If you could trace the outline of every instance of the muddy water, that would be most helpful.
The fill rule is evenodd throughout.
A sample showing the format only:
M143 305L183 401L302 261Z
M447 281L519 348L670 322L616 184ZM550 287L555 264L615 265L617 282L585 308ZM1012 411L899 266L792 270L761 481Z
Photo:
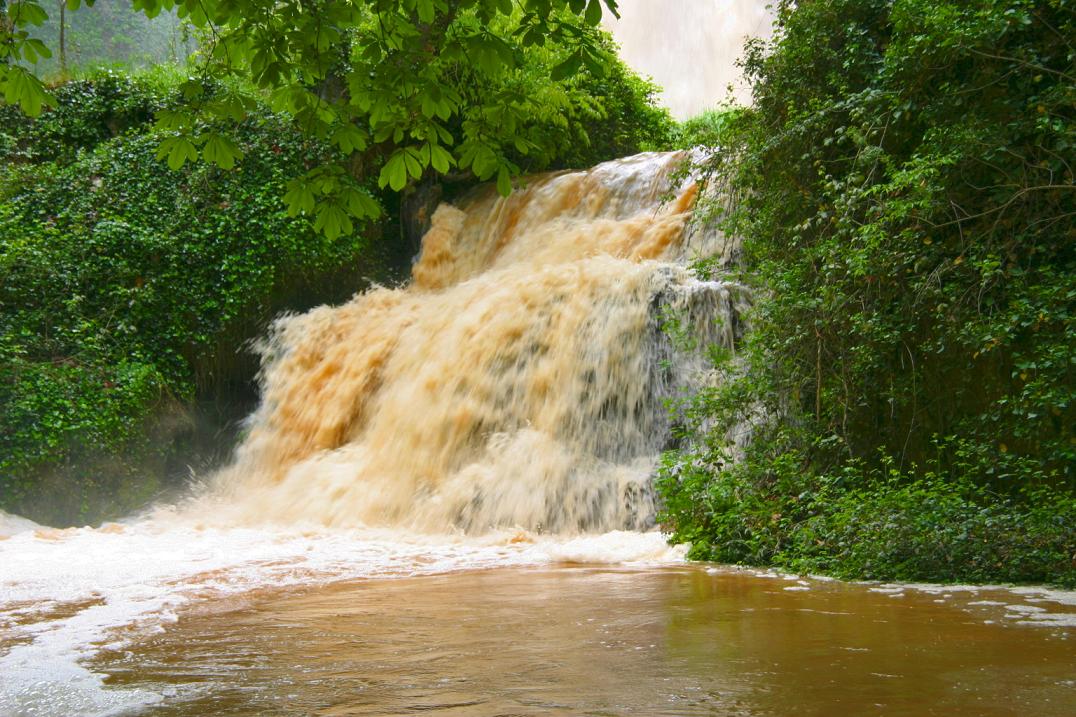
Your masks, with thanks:
M167 696L145 715L792 715L1070 715L1076 713L1076 640L1071 623L1076 607L1059 605L1043 594L984 589L885 587L760 575L719 568L671 567L640 570L605 567L563 566L474 571L403 579L345 582L312 589L266 590L188 609L164 632L99 656L91 665L111 689L139 689Z

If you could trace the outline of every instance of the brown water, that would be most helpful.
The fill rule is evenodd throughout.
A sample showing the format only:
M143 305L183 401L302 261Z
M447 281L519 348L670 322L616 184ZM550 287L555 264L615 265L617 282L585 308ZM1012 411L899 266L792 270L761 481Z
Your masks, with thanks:
M268 522L476 533L514 527L547 532L589 532L652 526L654 510L650 476L669 435L666 399L677 398L702 370L701 351L683 350L661 328L672 320L696 348L716 342L732 349L746 292L731 282L699 281L685 265L687 258L721 249L719 235L686 231L697 188L679 172L688 158L684 153L650 153L606 163L589 170L532 177L507 199L486 188L436 211L408 286L371 290L338 307L323 307L281 320L264 343L263 399L234 465L216 477L209 504L191 509L205 522L246 525Z
M1076 709L1076 649L1071 628L1021 625L1010 608L972 603L1015 601L1008 591L892 590L873 593L868 586L759 577L748 573L690 567L638 570L563 566L551 569L501 569L386 581L347 582L311 590L263 591L187 611L165 633L104 655L93 664L112 688L142 688L173 695L167 703L146 711L150 715L831 715L1072 715Z

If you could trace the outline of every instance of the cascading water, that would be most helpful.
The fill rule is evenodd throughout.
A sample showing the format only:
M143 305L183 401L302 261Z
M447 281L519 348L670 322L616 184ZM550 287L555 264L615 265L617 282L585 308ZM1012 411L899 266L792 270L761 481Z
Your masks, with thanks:
M683 265L689 253L711 250L705 234L684 232L697 189L681 173L687 154L643 154L584 171L536 177L506 199L487 188L436 212L409 285L402 289L373 289L343 306L280 319L264 347L263 402L234 466L217 477L215 496L230 521L314 522L332 526L395 526L431 532L459 529L471 534L505 526L556 532L645 529L653 524L654 502L649 475L669 435L666 401L680 393L702 368L693 352L676 350L660 323L672 319L700 343L733 342L741 292L726 284L697 281Z

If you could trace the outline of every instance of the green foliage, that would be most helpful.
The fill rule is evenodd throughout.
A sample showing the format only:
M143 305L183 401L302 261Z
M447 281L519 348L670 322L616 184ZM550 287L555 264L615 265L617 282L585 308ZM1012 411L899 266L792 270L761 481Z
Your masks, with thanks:
M745 278L757 286L751 333L735 362L722 367L725 384L696 398L685 447L662 471L669 526L724 559L815 566L847 575L1071 581L1076 524L1071 517L1076 465L1076 197L1071 159L1076 140L1076 59L1067 40L1076 33L1076 15L1059 0L975 0L969 3L910 0L836 0L826 3L781 3L779 29L772 45L750 44L743 66L754 85L755 107L739 115L723 133L728 150L707 167L730 198L723 228L744 238ZM749 425L756 436L734 468L727 427ZM785 515L818 527L818 549L796 537L802 528L783 524ZM717 547L739 529L761 543L749 549ZM995 560L990 551L1012 549L1011 557ZM1026 571L1008 565L1016 559L1029 561ZM1045 520L1052 509L1065 521ZM810 497L823 494L830 508Z
M554 147L554 152L536 157L509 156L529 171L548 168L575 168L588 167L609 159L632 155L641 151L665 150L669 147L675 125L667 110L657 104L660 87L637 75L620 61L609 61L600 74L588 69L582 72L571 82L570 97L579 97L564 115L565 124L558 123L552 126L561 136L549 138L548 145ZM604 36L603 47L612 55L616 47ZM542 81L539 74L532 81L537 84ZM541 146L547 142L537 141L536 145Z
M133 129L144 128L165 105L176 101L175 73L166 67L132 76L113 70L97 71L83 79L69 81L55 89L52 93L57 102L55 107L35 118L28 117L15 106L0 104L0 149L8 161L33 162L55 160L65 164L73 161L80 150L91 149L103 141Z
M576 92L571 79L583 71L598 77L617 61L598 26L605 10L616 12L616 0L461 0L351 0L327 3L282 2L269 6L232 0L136 0L133 5L150 17L171 9L203 35L200 73L181 86L184 102L160 118L160 127L172 134L160 155L176 168L199 157L225 170L239 159L237 148L203 127L225 121L238 122L251 107L251 87L269 97L273 111L287 113L307 135L334 146L340 154L308 179L321 189L312 195L288 193L293 213L313 213L317 227L330 238L349 231L354 219L369 219L377 205L357 198L351 183L339 180L347 173L361 183L375 166L379 186L399 191L428 172L442 175L454 170L468 173L483 181L495 178L502 193L511 191L510 177L524 168L513 156L551 158L581 105L596 99ZM0 10L0 58L28 55L43 48L23 27L44 22L47 13L31 0L20 0ZM0 83L8 101L34 116L55 100L25 67L0 63ZM220 81L232 91L206 96L210 79ZM623 107L600 108L592 110L607 116ZM245 85L225 81L238 77Z
M770 565L802 573L825 573L844 578L946 582L1031 582L1076 587L1076 567L1072 554L1072 526L1076 520L1076 495L1042 486L1013 495L999 494L967 478L955 480L933 473L901 473L889 460L887 468L869 472L861 464L847 463L834 473L805 477L801 465L794 459L770 460L766 481L761 481L751 462L736 463L718 472L704 464L678 464L672 455L662 469L661 488L667 502L667 516L679 540L691 540L690 558L753 565Z
M5 126L6 146L19 161L3 160L0 191L0 507L51 522L85 520L130 509L152 493L178 449L176 436L190 430L192 399L244 390L256 367L241 349L280 309L320 300L341 300L360 286L359 272L371 269L369 232L331 239L314 232L305 221L288 215L279 199L289 182L330 155L331 148L307 138L264 106L254 106L237 130L205 128L243 153L231 171L202 162L173 173L156 159L161 138L152 128L153 113L172 105L177 95L156 76L129 79L107 72L57 89L58 107L27 123ZM64 492L64 501L46 491Z
M697 116L676 125L671 133L670 142L673 147L680 149L690 149L696 147L715 149L721 147L727 142L726 134L732 131L735 124L745 110L737 107L727 107L727 108L708 110Z

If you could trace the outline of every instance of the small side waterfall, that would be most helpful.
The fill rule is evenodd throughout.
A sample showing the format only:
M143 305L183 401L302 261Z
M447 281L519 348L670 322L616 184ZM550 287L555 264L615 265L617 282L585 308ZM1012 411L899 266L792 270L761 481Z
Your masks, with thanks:
M217 478L218 509L238 521L309 522L337 527L382 526L432 532L520 527L537 531L567 532L646 528L653 524L654 498L650 480L655 461L669 440L667 400L678 395L706 369L697 352L679 344L734 343L743 296L736 286L696 280L684 265L689 255L715 251L713 235L685 230L698 189L680 173L686 153L643 154L583 171L536 176L506 199L486 188L436 212L409 285L399 289L378 288L355 297L349 304L280 319L264 344L263 401L235 464ZM686 342L673 340L663 326L672 320Z

